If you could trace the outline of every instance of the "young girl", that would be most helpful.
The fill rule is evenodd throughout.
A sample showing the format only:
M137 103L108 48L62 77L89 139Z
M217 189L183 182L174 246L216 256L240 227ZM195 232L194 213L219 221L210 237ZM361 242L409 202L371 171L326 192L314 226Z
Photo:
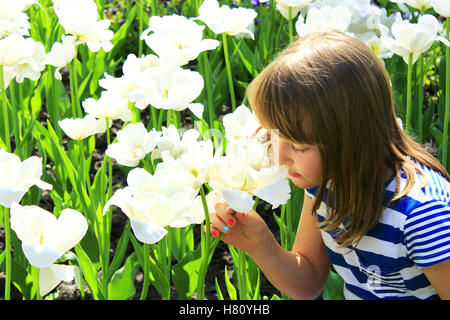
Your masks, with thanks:
M450 299L450 193L449 174L440 163L404 133L398 122L394 111L389 77L382 63L364 43L338 32L307 35L291 44L253 80L248 91L249 103L263 126L268 130L279 129L279 163L287 168L292 182L305 190L305 198L293 250L287 251L280 246L262 218L254 211L233 214L225 203L218 204L211 214L212 235L223 233L223 241L247 252L253 259L276 288L295 299L314 299L322 292L331 265L345 281L344 295L346 299Z

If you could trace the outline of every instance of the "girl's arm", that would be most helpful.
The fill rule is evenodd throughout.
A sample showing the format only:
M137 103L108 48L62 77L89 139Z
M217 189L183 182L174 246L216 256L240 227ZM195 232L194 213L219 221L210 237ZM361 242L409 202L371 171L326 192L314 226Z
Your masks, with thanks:
M331 263L326 249L323 243L321 234L316 217L312 215L313 202L309 197L305 196L302 212L295 242L291 251L285 250L280 246L262 218L254 211L232 215L232 210L228 209L226 204L216 204L216 213L211 213L212 234L217 236L219 232L227 229L222 238L223 241L249 253L271 283L280 291L295 299L314 299L319 295L327 279Z
M422 269L426 277L427 277L431 284L435 289L442 300L450 300L450 258L441 262L431 266Z
M282 248L275 239L272 233L268 233L264 242L253 252L249 253L254 260L274 286L282 292L295 299L314 299L319 295L323 288L327 279L331 264L327 250L323 242L317 219L312 213L313 201L305 194L302 212L295 241L292 250L288 251Z

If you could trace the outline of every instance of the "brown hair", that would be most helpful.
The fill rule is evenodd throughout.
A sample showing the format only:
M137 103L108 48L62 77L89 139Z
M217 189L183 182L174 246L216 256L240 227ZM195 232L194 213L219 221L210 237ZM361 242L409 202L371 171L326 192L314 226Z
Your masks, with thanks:
M330 212L324 224L326 230L334 230L343 222L346 230L338 234L337 240L341 247L357 244L363 235L378 223L383 209L384 188L386 168L391 168L396 174L397 187L392 202L407 194L416 183L416 172L423 173L411 159L435 170L449 180L449 175L444 167L418 144L406 135L397 121L394 109L389 75L379 58L363 42L339 32L327 32L307 35L295 41L280 53L250 84L247 91L249 103L263 126L268 129L278 129L281 136L294 142L314 145L318 147L322 163L322 182L316 195L313 212L317 210L328 186L327 207ZM407 182L403 190L399 190L402 171L406 176Z

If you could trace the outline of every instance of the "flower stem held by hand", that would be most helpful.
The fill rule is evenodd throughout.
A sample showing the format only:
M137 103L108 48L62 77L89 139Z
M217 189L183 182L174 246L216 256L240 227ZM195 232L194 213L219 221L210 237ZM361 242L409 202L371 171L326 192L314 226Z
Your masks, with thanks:
M211 238L210 229L210 225L209 212L208 208L205 194L203 186L200 188L200 192L205 215L205 225L206 232L201 234L201 249L202 253L201 254L203 258L199 271L197 293L197 300L205 300L205 277L206 273L207 265L209 261L210 251L210 236Z

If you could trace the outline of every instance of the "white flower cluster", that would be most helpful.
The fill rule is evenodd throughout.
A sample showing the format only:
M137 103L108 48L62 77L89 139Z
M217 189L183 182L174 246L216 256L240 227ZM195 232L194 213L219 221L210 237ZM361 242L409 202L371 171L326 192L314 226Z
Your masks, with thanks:
M55 215L37 206L21 206L19 203L30 187L35 186L43 190L52 189L51 185L41 180L42 172L42 158L33 156L21 161L19 157L0 148L0 168L2 175L0 182L0 205L11 209L11 227L21 241L24 254L30 264L40 269L39 278L41 296L45 295L58 285L62 280L71 281L74 277L74 266L70 266L55 264L56 260L73 247L83 238L88 226L85 217L77 211L69 208L63 210L57 219Z
M161 158L153 174L141 168L132 169L127 177L128 186L123 189L117 190L105 206L104 213L111 204L117 206L130 218L132 229L141 242L152 243L159 241L167 232L166 227L182 227L194 223L202 223L205 217L201 197L199 193L201 187L206 184L212 189L206 197L209 210L213 210L216 202L225 201L237 212L246 212L252 209L254 195L276 207L287 202L290 196L290 190L286 169L273 164L268 155L267 132L261 128L254 114L246 106L242 105L232 113L226 115L223 120L227 142L226 152L223 156L221 146L215 152L211 140L199 140L201 134L195 129L190 129L182 134L172 125L157 132L145 133L145 129L139 124L128 124L118 142L110 146L105 153L124 164L137 164L147 153L152 152L152 161Z
M110 24L110 20L98 20L98 13L96 4L94 0L54 0L54 9L60 23L64 28L67 34L62 36L62 42L54 42L50 52L46 53L43 44L29 37L30 24L28 15L24 12L32 5L38 4L37 0L1 0L0 5L0 64L3 68L4 78L4 89L6 89L13 78L20 83L25 77L34 81L39 79L41 73L47 64L57 67L55 77L61 81L60 69L72 61L76 54L75 46L82 43L86 43L90 50L95 52L103 48L106 52L111 49L113 44L109 41L113 38L113 32L107 29Z
M391 58L394 54L402 56L407 64L409 55L413 53L413 64L419 55L429 49L434 40L438 40L450 46L449 42L439 33L443 30L442 26L435 16L428 14L420 16L416 24L407 19L404 20L399 12L388 16L385 8L380 8L367 0L318 0L314 1L308 0L277 0L277 7L282 15L288 19L288 11L291 7L292 18L298 17L295 27L300 38L309 33L333 30L344 32L367 44L380 59ZM407 5L418 10L427 9L432 7L442 16L450 17L450 2L446 0L391 0L399 5L400 10L410 13Z

